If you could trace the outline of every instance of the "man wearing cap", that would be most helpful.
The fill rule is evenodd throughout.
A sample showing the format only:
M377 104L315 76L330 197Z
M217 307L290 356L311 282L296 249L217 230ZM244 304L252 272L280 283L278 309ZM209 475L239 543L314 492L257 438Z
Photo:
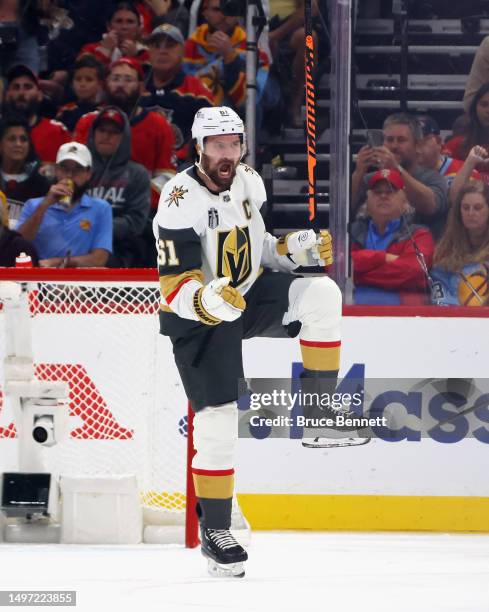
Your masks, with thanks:
M142 98L141 103L144 107L151 108L156 107L164 112L175 132L175 148L180 159L186 159L191 128L194 116L199 109L213 105L213 96L210 91L197 77L183 73L184 37L176 26L168 24L163 24L154 29L147 41L151 67L150 75L146 83L146 91Z
M352 207L354 211L365 202L368 181L371 176L371 170L378 169L396 170L402 175L405 186L405 190L408 201L415 211L415 221L428 226L436 237L443 229L448 208L447 189L446 181L435 171L419 164L418 155L418 145L422 138L421 126L414 116L402 113L397 113L387 117L383 125L384 142L382 147L371 147L367 145L359 149L355 170L352 176Z
M35 151L40 160L44 164L51 164L55 162L57 152L60 146L69 141L70 135L66 127L60 122L40 116L40 108L43 96L37 77L27 66L17 65L10 70L7 75L7 85L4 98L4 115L16 114L25 117L29 124L31 137Z
M186 41L184 67L186 73L198 76L214 95L216 105L227 103L237 110L243 108L246 97L246 32L238 25L239 17L226 15L221 10L221 0L204 0L203 7L203 15L205 22L196 29ZM256 78L257 94L257 102L260 102L268 78L269 58L264 51L258 49L258 62Z
M144 87L144 75L141 67L136 60L129 58L121 58L111 66L106 83L108 105L119 107L129 118L131 129L131 159L145 167L149 172L152 183L152 206L156 209L161 189L165 183L175 172L174 149L174 135L171 126L161 113L144 109L139 103ZM90 127L97 115L97 111L85 115L79 120L75 128L74 135L75 140L87 144Z
M355 289L354 296L356 304L421 304L426 302L427 282L426 267L431 266L434 247L433 240L429 230L422 226L413 224L409 214L403 178L397 170L382 169L374 173L369 177L367 193L367 217L355 220L351 229L353 270Z
M449 188L464 164L463 160L455 159L447 155L442 155L443 143L440 134L440 129L435 119L428 115L422 115L416 117L421 127L423 136L418 145L418 149L419 161L422 166L437 171L440 175L444 177ZM471 179L480 180L480 175L476 170L473 170Z
M92 173L92 158L90 152L86 146L76 142L69 142L61 146L57 154L55 172L57 182L52 185L46 197L28 200L22 210L17 229L26 240L32 241L39 255L41 267L104 267L112 250L112 212L109 204L102 199L91 197L86 193Z
M108 201L112 208L113 218L113 251L109 259L108 267L132 267L144 265L145 247L142 236L148 219L150 208L150 180L147 170L142 166L130 160L131 138L129 122L125 114L116 107L105 107L94 120L89 134L88 145L93 161L93 172L88 191L90 195Z

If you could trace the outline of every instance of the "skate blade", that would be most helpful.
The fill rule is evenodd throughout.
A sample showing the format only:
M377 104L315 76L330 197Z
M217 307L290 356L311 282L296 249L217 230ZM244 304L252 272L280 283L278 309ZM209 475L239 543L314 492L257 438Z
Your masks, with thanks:
M302 446L306 448L333 448L366 445L372 438L322 438L318 437L316 438L304 438L302 441Z
M208 572L211 576L219 578L242 578L245 576L244 563L240 562L227 564L220 564L212 559L208 558Z

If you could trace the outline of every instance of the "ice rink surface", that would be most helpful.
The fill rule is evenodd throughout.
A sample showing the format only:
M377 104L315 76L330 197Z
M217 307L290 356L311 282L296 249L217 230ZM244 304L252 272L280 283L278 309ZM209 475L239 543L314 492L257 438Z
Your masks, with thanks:
M163 612L185 611L218 612L226 610L272 612L313 610L333 612L489 612L489 535L373 534L293 532L260 532L253 533L245 579L215 579L207 575L205 561L198 550L152 545L126 547L0 544L0 590L77 590L77 608L58 607L54 609L97 612L157 610Z

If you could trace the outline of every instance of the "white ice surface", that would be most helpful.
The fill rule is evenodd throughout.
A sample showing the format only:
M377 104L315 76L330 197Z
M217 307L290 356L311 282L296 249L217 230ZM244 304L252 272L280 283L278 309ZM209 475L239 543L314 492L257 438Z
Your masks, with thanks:
M334 612L489 612L489 535L372 534L293 532L253 533L246 578L225 580L207 577L204 559L197 550L146 545L129 547L0 544L0 590L77 590L77 608L59 607L49 609L98 612L158 610L162 612L185 611L268 611L275 612L312 610Z

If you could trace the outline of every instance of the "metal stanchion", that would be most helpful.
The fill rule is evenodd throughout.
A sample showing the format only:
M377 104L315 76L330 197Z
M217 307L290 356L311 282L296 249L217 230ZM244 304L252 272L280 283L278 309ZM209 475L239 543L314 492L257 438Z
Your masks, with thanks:
M330 152L331 156L330 169L330 201L329 226L334 237L334 245L335 263L332 273L335 280L344 293L348 272L348 254L349 244L347 231L349 216L349 201L350 183L349 150L351 82L351 0L330 0L331 44L331 107L330 129L331 137Z

